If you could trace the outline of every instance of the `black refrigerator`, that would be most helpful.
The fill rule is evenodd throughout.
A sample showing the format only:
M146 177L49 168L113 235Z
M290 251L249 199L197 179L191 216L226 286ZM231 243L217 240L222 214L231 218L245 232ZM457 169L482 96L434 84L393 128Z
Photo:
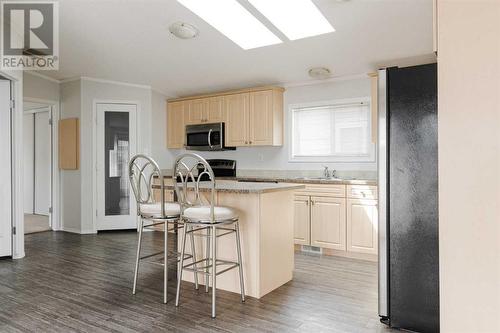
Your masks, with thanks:
M439 332L439 274L438 229L438 135L437 112L437 64L427 64L418 66L399 68L388 68L379 71L378 165L379 191L379 314L382 322L394 327L419 332Z

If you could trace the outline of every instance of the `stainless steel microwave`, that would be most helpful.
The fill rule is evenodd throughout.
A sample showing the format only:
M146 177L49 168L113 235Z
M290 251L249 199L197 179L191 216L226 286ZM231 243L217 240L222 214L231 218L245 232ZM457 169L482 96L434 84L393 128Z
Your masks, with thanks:
M236 148L226 148L224 144L225 140L224 133L225 135L225 128L224 123L219 123L204 124L192 125L186 125L186 144L185 148L189 150L208 151L216 151L234 149Z

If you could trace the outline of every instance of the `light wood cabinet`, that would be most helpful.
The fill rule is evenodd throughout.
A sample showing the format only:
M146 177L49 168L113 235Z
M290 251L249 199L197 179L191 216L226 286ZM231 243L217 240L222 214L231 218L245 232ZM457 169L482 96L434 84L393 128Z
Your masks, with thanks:
M378 215L377 200L351 199L347 199L347 251L360 253L373 254L378 254L378 235L377 231L378 227Z
M310 243L310 210L309 205L310 203L309 196L294 195L294 244L309 245Z
M225 122L225 145L229 147L264 146L279 146L283 144L283 121L284 117L283 102L283 89L278 87L260 87L222 93L169 100L169 104L177 110L183 109L184 114L182 131L184 135L184 125ZM181 148L185 142L182 136L182 145L180 142L179 133L169 127L167 148ZM177 115L170 115L168 119L171 117L178 118ZM174 122L179 123L178 119ZM171 129L175 132L170 133Z
M220 122L224 122L225 120L224 116L223 99L222 97L216 96L218 97L214 97L208 98L208 106L207 117L206 122L213 123Z
M209 98L202 98L198 99L188 100L184 102L187 106L185 111L186 115L186 124L193 124L212 123L223 122L224 120L223 104L222 97L211 97Z
M311 245L314 246L339 250L346 250L346 216L346 200L342 198L318 197L311 197Z
M226 121L225 130L225 144L230 147L247 146L248 144L248 125L249 103L249 93L243 93L241 94L237 94L224 96L224 108Z
M208 110L208 99L195 99L188 101L184 102L187 106L185 112L186 121L185 124L199 124L203 122L207 116Z
M262 91L250 93L249 124L248 128L249 134L249 145L273 145L273 90L266 90L266 91Z
M226 146L236 147L245 146L277 146L282 145L283 139L283 117L282 90L269 90L255 91L248 93L243 93L225 96L224 102L226 125Z
M368 260L376 260L378 251L378 227L377 186L367 185L310 184L306 184L305 188L296 192L294 199L294 244L324 248L324 253Z
M185 113L187 110L187 103L183 101L179 101L177 102L171 102L167 103L167 147L175 149L183 148L185 139Z

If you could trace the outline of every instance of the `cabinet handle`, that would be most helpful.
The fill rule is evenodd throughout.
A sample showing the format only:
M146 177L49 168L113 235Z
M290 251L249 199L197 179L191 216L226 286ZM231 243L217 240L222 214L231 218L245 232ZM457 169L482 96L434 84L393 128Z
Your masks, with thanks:
M306 205L309 206L309 201L306 201Z
M249 141L249 144L252 144L252 141Z
M311 200L311 205L314 205L315 203L315 201Z

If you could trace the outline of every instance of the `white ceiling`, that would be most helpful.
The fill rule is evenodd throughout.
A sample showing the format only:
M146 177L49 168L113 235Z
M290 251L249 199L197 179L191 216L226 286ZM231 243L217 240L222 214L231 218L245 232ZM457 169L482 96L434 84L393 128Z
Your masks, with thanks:
M343 2L335 0L313 0L337 31L328 34L245 51L174 0L60 0L60 71L42 73L57 79L63 79L83 76L148 85L170 96L177 96L264 84L300 82L310 80L307 74L308 69L315 66L325 66L333 70L334 76L346 76L367 73L382 65L395 64L397 59L429 57L432 53L432 0L352 0ZM168 26L175 21L184 21L199 27L200 35L193 40L179 40L169 33Z

